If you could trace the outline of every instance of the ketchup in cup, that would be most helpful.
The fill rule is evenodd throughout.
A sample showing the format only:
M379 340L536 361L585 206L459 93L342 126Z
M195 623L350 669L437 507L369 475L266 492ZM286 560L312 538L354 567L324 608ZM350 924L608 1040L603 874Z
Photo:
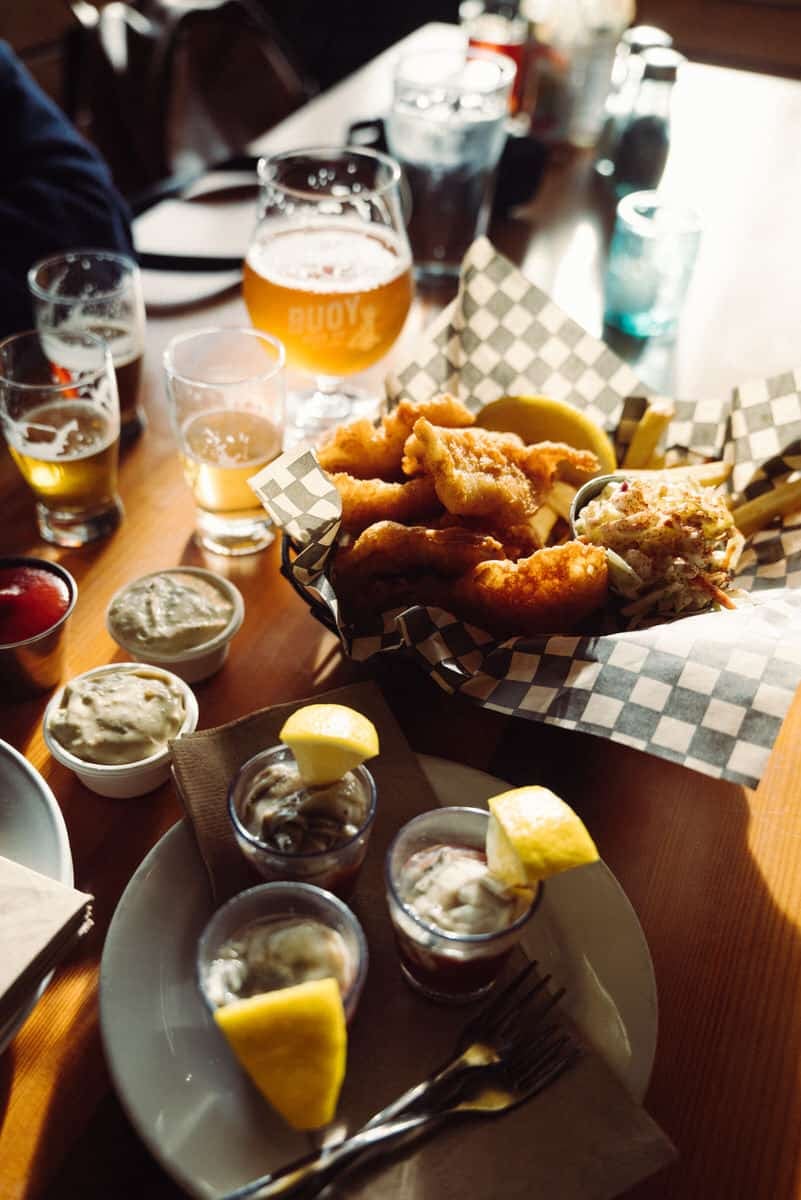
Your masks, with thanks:
M61 632L77 598L77 586L69 573L58 565L42 560L22 557L0 559L0 679L4 685L3 692L15 698L47 690L59 681L61 673L62 647Z
M24 641L47 631L63 617L70 605L70 592L66 581L51 571L42 567L26 565L0 566L0 645L9 645Z

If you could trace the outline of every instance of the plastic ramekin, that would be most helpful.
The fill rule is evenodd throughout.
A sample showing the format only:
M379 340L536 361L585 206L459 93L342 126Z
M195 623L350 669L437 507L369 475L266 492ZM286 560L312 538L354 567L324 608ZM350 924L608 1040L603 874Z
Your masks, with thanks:
M204 568L186 566L175 566L148 573L129 582L116 592L109 603L106 615L106 628L115 642L136 661L159 667L172 672L188 683L200 682L212 675L221 668L227 656L230 642L241 626L244 618L244 600L238 588L223 576ZM233 605L231 617L226 628L207 641L187 649L168 654L161 651L151 651L125 639L114 628L108 614L115 601L129 589L145 581L163 575L193 575L203 579L221 592Z
M171 766L171 753L168 745L159 753L136 762L123 764L94 764L76 756L62 746L50 732L49 725L52 714L58 707L65 689L62 687L53 695L46 708L43 720L43 737L50 753L60 764L72 770L84 785L92 791L106 797L123 799L136 797L154 790L169 778ZM196 727L199 713L197 700L188 684L172 672L158 668L159 672L178 685L184 700L185 718L177 736L193 732ZM111 672L129 671L134 672L141 668L137 663L114 663L84 672L69 682L74 683L79 680Z

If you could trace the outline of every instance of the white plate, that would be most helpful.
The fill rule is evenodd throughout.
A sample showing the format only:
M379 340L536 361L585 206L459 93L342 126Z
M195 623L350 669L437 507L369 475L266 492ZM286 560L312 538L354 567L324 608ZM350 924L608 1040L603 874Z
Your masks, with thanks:
M61 811L50 788L32 765L17 750L0 740L0 855L28 867L69 886L73 885L73 867L67 831ZM48 976L15 1016L0 1028L0 1054L4 1050L43 992L52 976Z
M150 852L132 878L118 906L107 935L101 967L100 1008L102 1035L114 1083L130 1118L157 1161L194 1197L216 1197L308 1151L309 1140L288 1130L271 1111L232 1060L199 995L195 980L195 946L211 910L206 876L187 822L178 822ZM568 1007L587 1039L598 1048L637 1100L644 1096L655 1053L657 1025L656 989L649 951L635 913L609 869L600 863L549 880L525 950L552 971L554 980L568 989ZM509 786L486 774L445 760L420 758L441 803L477 805ZM449 1047L459 1011L428 1006L425 1020L445 1024ZM349 1118L347 1086L338 1115Z

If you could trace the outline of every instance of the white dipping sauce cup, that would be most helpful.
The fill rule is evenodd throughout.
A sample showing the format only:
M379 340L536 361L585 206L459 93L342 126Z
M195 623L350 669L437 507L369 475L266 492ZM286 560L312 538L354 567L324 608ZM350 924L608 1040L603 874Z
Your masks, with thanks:
M51 733L49 728L51 717L58 707L65 689L62 687L53 695L46 708L43 720L43 736L51 755L62 765L72 770L88 789L103 796L122 799L140 796L156 789L169 778L171 766L171 753L168 745L156 754L136 762L121 764L95 764L76 756L62 746ZM199 713L197 700L186 682L170 671L162 671L181 691L184 700L185 718L177 736L193 732L196 727ZM140 669L137 664L114 663L87 671L69 682L113 672L136 671Z
M136 661L160 667L172 672L188 683L198 682L209 677L221 668L227 656L230 642L241 626L244 616L244 601L237 587L222 576L204 568L176 566L147 574L129 582L112 597L106 617L107 630L116 643ZM124 638L109 619L109 611L114 602L130 588L147 580L162 575L180 575L197 576L218 589L223 596L234 606L227 627L205 642L189 648L168 653L161 651L151 651Z

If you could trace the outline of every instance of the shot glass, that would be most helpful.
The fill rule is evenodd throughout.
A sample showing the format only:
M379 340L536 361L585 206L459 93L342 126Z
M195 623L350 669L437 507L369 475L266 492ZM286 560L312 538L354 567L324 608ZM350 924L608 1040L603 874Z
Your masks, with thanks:
M343 787L358 789L363 803L364 816L356 831L338 838L334 829L330 849L295 851L281 847L297 840L294 835L296 831L287 825L287 836L273 840L257 833L254 807L261 799L272 800L274 786L270 776L275 764L292 767L294 757L288 746L280 744L258 753L243 764L232 781L228 797L229 816L238 845L257 873L267 880L290 880L312 884L346 898L350 895L365 857L376 810L377 792L373 777L363 764L346 775ZM323 789L335 799L338 783ZM326 812L332 806L324 803ZM315 837L315 829L309 831Z
M460 1004L475 1000L489 991L537 906L540 889L531 900L523 893L509 893L507 912L497 915L497 927L488 931L471 932L470 906L462 896L459 929L447 929L436 923L427 904L425 916L415 904L409 872L417 873L425 862L427 897L436 899L438 886L451 889L454 879L453 861L438 861L442 848L477 859L483 858L488 820L488 811L463 807L446 807L421 814L401 828L387 852L385 873L388 905L403 974L410 986L429 998L443 1003ZM488 922L477 912L473 927ZM440 871L449 877L443 880Z
M227 901L212 917L199 938L197 957L198 982L204 998L212 1011L235 999L300 983L326 974L338 979L347 1022L352 1021L365 981L368 965L368 946L358 919L339 898L320 888L303 883L273 882L253 887ZM258 938L258 952L252 939ZM250 971L255 962L255 975Z
M506 138L505 122L517 66L507 55L468 47L421 51L402 58L395 69L392 104L386 127L389 148L405 172L413 201L408 230L417 278L430 281L457 275L466 249L487 229L499 160Z
M121 438L124 443L134 438L144 426L144 416L141 404L145 335L145 311L140 270L135 261L127 255L109 251L79 249L49 257L35 264L28 273L28 287L33 299L36 326L42 334L78 331L93 333L103 338L109 346L116 375L120 410Z
M692 275L700 243L701 227L698 215L692 208L663 199L657 191L641 191L629 194L619 202L605 277L605 322L634 337L643 338L670 333L675 329Z
M264 550L275 539L269 517L248 485L248 480L281 453L285 418L284 346L277 339L254 329L212 328L174 337L163 354L169 410L186 482L192 490L197 510L196 539L203 548L228 557Z
M111 533L119 524L123 510L117 491L117 475L120 427L117 388L110 353L105 342L93 334L63 330L43 336L34 331L14 335L0 342L0 420L12 457L35 497L39 533L47 542L68 547L79 547Z

